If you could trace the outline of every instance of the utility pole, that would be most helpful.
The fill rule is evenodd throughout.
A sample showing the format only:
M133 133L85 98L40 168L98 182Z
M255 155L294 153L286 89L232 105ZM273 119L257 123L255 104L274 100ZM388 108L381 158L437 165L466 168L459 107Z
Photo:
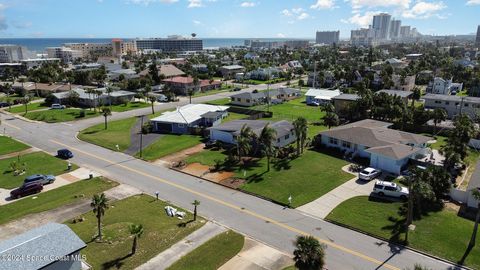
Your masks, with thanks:
M312 88L316 89L316 73L317 61L314 61L314 68L313 79Z
M140 140L140 148L139 155L141 159L143 155L143 129L144 119L144 115L142 115L141 118Z

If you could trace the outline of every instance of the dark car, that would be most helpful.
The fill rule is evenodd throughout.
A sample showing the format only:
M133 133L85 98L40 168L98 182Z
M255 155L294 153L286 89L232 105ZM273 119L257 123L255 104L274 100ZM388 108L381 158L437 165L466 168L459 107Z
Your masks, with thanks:
M235 91L240 91L242 89L238 87L236 87L232 90Z
M61 149L57 151L57 157L64 159L74 158L73 157L74 155L73 154L70 150L66 149Z
M43 186L41 183L37 182L35 182L31 183L25 184L18 188L11 191L10 193L10 197L13 198L21 198L21 197L29 195L38 193L42 191L43 190Z
M9 105L9 103L5 102L0 102L0 108L4 107L8 107Z
M37 174L36 175L32 175L26 178L25 177L24 184L33 183L39 183L43 185L53 183L55 180L55 176L51 175L47 175Z
M205 148L207 149L211 148L216 147L218 143L217 140L209 140L209 141L205 143Z

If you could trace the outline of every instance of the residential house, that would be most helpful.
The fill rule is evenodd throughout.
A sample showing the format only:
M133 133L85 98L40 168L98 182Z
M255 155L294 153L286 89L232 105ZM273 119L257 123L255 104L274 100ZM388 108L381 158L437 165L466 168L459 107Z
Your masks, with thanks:
M230 79L234 78L237 73L242 73L246 70L245 69L243 66L237 65L230 65L226 66L222 66L220 69L220 71L222 75L225 79Z
M198 91L205 92L211 90L220 88L222 84L220 81L200 80L198 81L198 85L194 85L194 78L190 76L186 77L177 76L177 77L168 78L162 81L168 86L179 95L188 95L189 91Z
M216 126L209 128L210 134L210 140L215 140L230 144L236 144L236 138L240 135L241 129L245 126L250 127L252 131L257 137L260 136L262 129L268 124L271 129L275 130L275 139L273 143L275 147L283 147L288 145L296 141L296 136L293 125L289 122L284 120L276 122L265 121L261 120L234 120L229 122Z
M390 64L394 69L402 69L408 66L409 65L405 62L399 59L394 58L390 58L385 61L386 64Z
M306 99L306 104L309 105L313 105L317 106L322 105L329 103L332 103L332 98L333 98L340 95L341 94L340 90L318 89L309 89L305 95Z
M392 75L393 86L390 88L393 89L405 91L412 91L415 86L415 79L416 79L414 75L410 76L405 76L402 80L402 76L398 74L393 74L395 75Z
M377 94L384 93L391 96L397 96L401 98L404 102L406 105L407 103L409 98L413 93L409 91L398 90L384 89L376 92Z
M200 73L208 73L209 71L208 66L205 64L194 64L193 66L192 64L192 69L193 69Z
M251 71L246 73L245 75L245 79L249 79L266 81L267 80L279 78L281 76L282 72L279 68L275 67L269 67L267 68L259 68L256 70Z
M261 59L259 58L261 57L257 54L255 53L249 52L245 54L244 57L245 60L253 60L253 61Z
M293 70L301 68L304 68L298 60L293 60L288 62L283 65L280 66L280 68L284 71Z
M480 114L480 97L470 97L450 95L432 94L427 94L422 97L426 103L424 105L426 109L432 109L439 108L443 109L447 112L448 118L452 119L456 116L462 113L466 114L473 119L477 118Z
M79 252L87 246L67 225L55 223L48 223L8 239L0 243L0 258L4 258L0 264L0 270L11 270L15 269L30 270L44 269L47 270L75 270L86 269L82 267L82 257Z
M185 75L185 73L174 65L172 64L164 64L162 65L158 65L157 67L159 76L163 76L165 78L170 78L174 77L181 76ZM149 74L149 69L147 68L139 73L140 76L145 76Z
M228 106L221 106L202 104L189 104L178 108L174 111L164 112L161 115L150 120L154 131L162 133L185 134L190 133L191 128L198 127L209 127L219 125L224 118L228 116L228 111L227 113Z
M370 119L367 119L356 122L321 132L321 141L324 146L335 148L342 151L347 155L353 157L369 158L370 166L394 174L399 174L408 166L411 159L423 159L431 153L427 147L427 143L434 138L391 129L387 128L393 124Z
M318 71L316 74L313 72L309 73L307 81L307 85L309 86L316 87L332 87L334 86L336 81L335 77L334 72L326 70L328 71L323 71L323 74L321 74ZM323 75L323 82L321 81L322 77L322 75ZM315 85L313 85L314 79L315 81Z
M350 106L361 97L356 94L343 94L343 93L339 95L332 98L335 109L335 112L340 116L344 116Z
M438 77L435 77L429 84L426 89L427 93L438 94L446 95L455 94L459 92L463 89L463 83L453 83L451 79L450 80L446 80L442 78Z
M134 100L135 94L134 92L119 90L108 93L106 88L100 88L94 89L98 94L93 93L89 93L86 89L80 88L75 88L70 91L62 92L53 94L54 99L54 103L63 104L68 104L70 95L74 92L78 97L76 102L78 106L89 107L96 107L109 104L120 104L126 102L130 102Z
M298 89L288 88L278 88L280 89L275 89L258 92L245 92L241 93L231 96L231 104L234 105L249 107L267 103L268 100L271 103L279 103L300 97L302 93Z
M118 70L113 70L108 73L108 78L111 80L120 80L121 77L128 80L130 79L139 78L139 76L134 70L130 69L120 69Z

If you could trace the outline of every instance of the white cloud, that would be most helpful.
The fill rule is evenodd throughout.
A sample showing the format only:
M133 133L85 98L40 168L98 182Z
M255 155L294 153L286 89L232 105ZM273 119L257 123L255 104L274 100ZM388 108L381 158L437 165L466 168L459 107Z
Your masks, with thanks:
M289 16L287 17L293 16L293 13L287 9L285 9L281 12L284 16Z
M277 33L276 37L277 36L279 38L284 38L287 36L285 34L281 33Z
M369 11L364 14L356 13L351 17L347 19L342 19L341 21L344 23L354 24L365 28L369 26L372 22L373 18L373 16L379 13L382 13L379 11Z
M202 1L203 0L188 0L189 3L188 8L196 8L203 7L204 5Z
M480 5L480 0L468 0L466 4L467 5Z
M413 18L422 19L431 18L429 17L435 16L439 18L444 18L444 16L437 13L440 11L446 8L447 6L442 2L430 2L418 1L420 2L416 2L414 6L409 9L403 11L402 16L406 18Z
M318 9L316 10L325 9L331 9L335 7L335 0L317 0L317 2L309 7L312 9Z
M293 8L289 10L287 9L283 9L285 10L281 11L281 14L287 17L291 17L292 19L299 20L303 20L307 19L311 17L303 8L299 7L300 8ZM289 20L288 23L291 24L295 21L293 20Z
M241 7L248 8L254 7L258 4L254 2L250 2L246 1L244 3L243 1L240 5Z
M127 0L127 4L128 3L134 4L147 6L153 3L159 2L160 3L171 4L179 1L177 0ZM102 2L103 0L99 1Z
M191 21L193 22L193 24L197 25L201 25L202 24L201 21L195 20Z
M351 4L352 8L357 9L364 7L370 7L368 8L375 7L393 7L408 8L410 4L411 0L346 0L344 1L349 1Z
M310 16L308 13L305 12L301 13L299 16L298 14L297 20L304 20L309 18Z

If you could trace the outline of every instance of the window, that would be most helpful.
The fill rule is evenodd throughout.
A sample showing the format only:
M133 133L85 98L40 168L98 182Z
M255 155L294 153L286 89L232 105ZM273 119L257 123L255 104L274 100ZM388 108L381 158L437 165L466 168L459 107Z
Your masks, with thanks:
M250 99L247 99L246 102L249 103L250 103Z
M389 186L385 186L385 190L392 191L396 191L396 188L394 187Z
M335 138L329 138L329 143L334 145L338 145L338 140Z
M447 101L446 100L445 105L449 105L449 102Z
M277 141L277 143L280 143L280 138L278 138Z
M286 135L285 138L285 140L289 139L289 135Z
M435 104L441 104L442 102L437 100L436 99Z
M470 105L468 103L464 103L464 107L468 107Z
M179 129L180 128L184 128L185 125L183 124L178 124Z
M346 141L342 141L342 147L347 148L351 148L351 143Z

